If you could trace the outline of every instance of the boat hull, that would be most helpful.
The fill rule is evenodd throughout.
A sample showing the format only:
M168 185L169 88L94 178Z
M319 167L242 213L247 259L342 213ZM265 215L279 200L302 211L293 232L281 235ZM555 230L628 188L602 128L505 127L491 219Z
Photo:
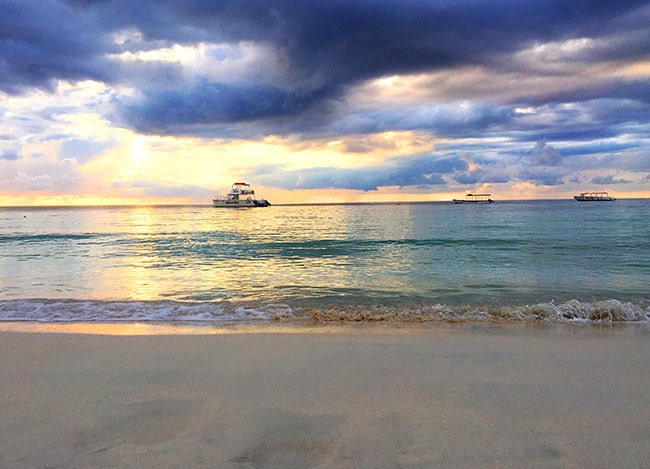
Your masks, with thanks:
M213 199L213 207L218 208L252 208L256 206L253 200L223 200Z
M490 198L491 194L487 193L474 194L470 193L465 195L465 199L454 199L452 200L454 204L490 204L494 201Z
M263 199L229 200L213 199L213 207L218 208L247 208L264 207L268 207L271 205L267 200Z
M602 197L577 196L573 196L576 201L587 202L595 202L608 201L612 201L616 200L615 198L610 196Z
M471 200L453 199L453 203L456 204L489 204L493 203L493 200L479 200L481 201Z

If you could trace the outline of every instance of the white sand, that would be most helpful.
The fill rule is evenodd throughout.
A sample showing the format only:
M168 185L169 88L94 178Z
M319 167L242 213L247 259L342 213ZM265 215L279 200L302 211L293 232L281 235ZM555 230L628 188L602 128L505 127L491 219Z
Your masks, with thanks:
M129 326L101 329L102 333L182 332L175 335L124 336L85 334L92 326L4 326L0 336L0 468L175 467L557 467L619 468L646 467L650 458L650 328L642 327L452 325L362 327L197 329L210 335L195 335L186 330ZM73 333L16 332L21 329L77 331Z

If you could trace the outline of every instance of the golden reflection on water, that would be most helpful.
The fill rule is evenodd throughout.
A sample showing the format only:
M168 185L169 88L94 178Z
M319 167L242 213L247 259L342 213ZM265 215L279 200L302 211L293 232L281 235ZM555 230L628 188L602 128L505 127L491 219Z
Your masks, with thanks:
M104 259L102 268L91 273L82 272L89 291L85 296L100 299L122 298L147 301L169 298L177 299L202 297L211 300L224 298L243 301L254 297L261 290L271 290L275 287L309 287L319 285L334 288L346 288L355 281L350 269L354 259L342 252L327 255L328 246L311 246L309 255L305 256L305 241L343 241L350 235L342 209L320 211L311 207L273 207L266 209L224 209L200 208L177 210L154 207L134 207L128 210L115 210L112 219L98 219L92 211L87 212L82 230L100 231L124 238L117 243L108 243L104 246L91 246L91 256ZM233 292L240 297L232 298Z
M103 291L109 291L111 296L135 299L146 301L158 299L169 287L168 279L173 281L172 275L161 276L159 270L150 267L164 263L162 257L150 241L151 237L161 229L160 215L155 207L134 207L128 211L124 219L117 223L113 227L117 233L126 232L131 233L134 239L133 243L135 246L128 250L129 256L117 257L112 267L102 271L103 277L103 284L109 286Z
M378 290L407 292L415 289L402 274L407 266L417 264L416 253L389 242L380 245L383 268L371 271L363 268L365 246L357 240L397 240L418 237L416 207L405 206L383 206L361 213L342 206L288 206L259 209L216 209L209 207L179 208L139 207L116 209L107 218L105 211L86 211L82 230L99 231L116 236L118 240L90 246L90 256L102 259L101 263L88 262L89 272L84 271L85 265L79 266L85 288L84 297L98 299L126 299L146 301L165 299L218 300L226 298L233 301L268 300L289 290L308 296L314 286L334 292L354 288L370 288Z
M109 300L250 301L273 301L296 297L309 298L319 292L336 296L341 292L354 295L354 289L382 291L409 291L411 287L402 272L413 260L414 253L389 240L412 239L417 228L417 215L411 212L416 208L407 205L371 207L364 211L351 210L345 206L274 206L263 209L217 209L210 207L131 207L41 210L32 212L26 222L21 219L12 230L43 236L43 241L22 244L20 255L31 260L25 263L16 255L6 270L12 272L12 281L34 297ZM375 260L377 248L382 252L380 266ZM66 268L61 267L64 257Z

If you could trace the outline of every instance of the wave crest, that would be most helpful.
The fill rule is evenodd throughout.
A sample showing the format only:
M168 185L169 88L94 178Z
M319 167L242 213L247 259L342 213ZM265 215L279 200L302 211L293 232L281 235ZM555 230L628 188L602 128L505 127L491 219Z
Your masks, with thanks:
M254 303L149 301L120 301L27 299L0 301L0 321L43 322L119 322L167 323L188 322L215 323L275 321L283 322L300 321L327 322L385 322L389 323L448 322L542 322L602 323L650 322L650 303L647 299L636 302L625 302L615 299L609 299L590 302L580 301L576 299L558 304L551 302L520 306L493 306L477 305L451 306L446 304L390 306L363 306L357 305L321 307L308 307L274 303L258 304Z
M324 310L318 309L307 309L310 318L316 321L395 322L433 322L437 321L452 322L530 322L534 321L557 322L650 322L650 307L614 299L591 302L584 302L574 299L561 304L552 302L521 306L452 306L441 304L409 308L379 306L371 308L355 306L343 307L331 307Z

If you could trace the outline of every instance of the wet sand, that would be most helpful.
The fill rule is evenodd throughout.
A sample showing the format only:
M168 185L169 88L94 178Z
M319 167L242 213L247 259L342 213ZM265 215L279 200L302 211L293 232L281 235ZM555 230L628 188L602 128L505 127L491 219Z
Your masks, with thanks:
M93 467L430 467L641 468L650 460L650 328L646 326L604 327L584 325L571 326L497 325L367 326L158 329L146 326L6 326L0 327L0 467L86 468Z

